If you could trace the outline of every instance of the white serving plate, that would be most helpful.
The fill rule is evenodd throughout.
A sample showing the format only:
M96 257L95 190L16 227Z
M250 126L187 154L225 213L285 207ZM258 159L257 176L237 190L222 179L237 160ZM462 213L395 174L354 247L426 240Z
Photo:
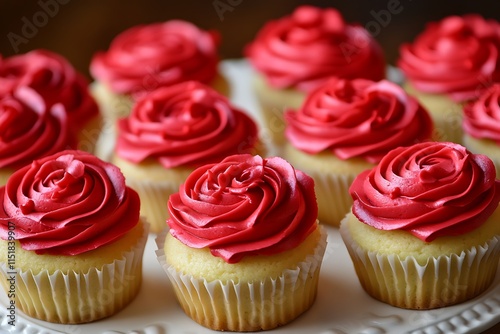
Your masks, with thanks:
M336 228L328 227L328 244L320 275L317 300L309 310L290 324L271 331L273 333L294 333L333 334L356 333L374 334L391 333L397 334L406 333L418 334L443 333L478 333L500 322L500 273L498 273L492 286L484 293L471 301L450 307L427 311L419 311L399 309L374 300L364 292L359 284L347 251ZM217 333L199 325L186 316L176 302L173 292L166 276L156 259L154 236L150 235L145 250L143 284L138 296L128 307L115 315L97 322L80 325L59 325L36 320L23 315L19 310L16 316L16 326L8 325L7 310L8 299L4 292L0 292L0 333L27 334L67 333L72 334L123 334L212 334ZM222 69L231 82L233 91L233 103L252 113L256 111L256 105L252 98L250 83L251 70L247 62L240 60L231 60L222 62ZM400 80L398 73L389 68L389 77L396 81Z

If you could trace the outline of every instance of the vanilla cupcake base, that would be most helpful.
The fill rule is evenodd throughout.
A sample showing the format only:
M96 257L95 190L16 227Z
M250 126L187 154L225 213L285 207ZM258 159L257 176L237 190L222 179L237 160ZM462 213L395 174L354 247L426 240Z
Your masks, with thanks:
M125 177L127 185L137 192L141 200L140 214L145 217L150 226L151 233L160 233L166 226L166 221L169 217L167 207L168 199L170 195L179 191L179 187L193 170L192 168L182 167L166 168L154 160L149 160L136 164L121 158L114 154L110 160L114 164L119 167Z
M87 122L78 135L78 142L77 149L93 154L97 154L97 146L102 136L103 131L105 131L104 124L104 120L100 114Z
M40 255L30 251L24 251L16 241L16 264L12 266L3 258L0 267L0 273L3 277L1 283L6 292L10 289L8 278L15 276L15 304L18 309L30 317L54 323L71 324L77 324L95 321L113 315L130 303L135 297L139 291L142 279L142 257L148 233L148 224L140 223L122 238L98 249L74 256ZM8 241L2 240L0 246L1 253L7 255Z
M283 153L283 157L295 168L304 172L313 178L315 182L315 190L318 206L318 218L320 222L330 225L338 227L341 221L349 211L352 205L352 199L349 193L349 188L357 175L363 171L371 168L375 165L358 158L354 158L346 160L342 160L338 158L331 152L321 152L317 154L308 154L293 147L290 143L284 145Z
M444 237L437 244L425 243L403 231L379 231L359 221L351 212L341 223L340 232L353 263L359 281L364 290L374 298L393 306L408 309L433 309L457 304L471 299L485 291L491 284L495 276L500 256L500 239L495 234L484 242L484 237L493 224L498 225L498 214L485 225L492 225L481 227L482 231L475 231L466 237ZM367 240L373 240L373 246L366 247ZM477 239L478 245L473 244ZM381 237L382 232L386 237ZM381 243L376 241L385 240Z
M471 136L464 132L463 139L463 144L467 149L473 153L478 154L482 154L488 156L493 162L495 166L497 178L500 177L500 145L492 140L488 139L478 139Z
M158 236L156 241L158 248L157 253L158 259L168 276L180 305L187 315L202 326L221 331L252 331L269 330L288 323L310 308L316 298L318 281L321 264L326 246L327 232L319 225L317 230L295 249L271 256L249 256L234 264L229 264L217 257L211 256L209 249L193 249L186 246L172 236L166 231ZM177 267L183 263L185 259L190 259L185 271Z
M277 89L268 85L262 75L256 74L254 75L252 87L259 106L258 119L262 126L260 130L261 136L266 144L273 146L282 146L286 141L284 134L286 126L284 118L284 112L289 109L296 110L301 106L306 97L306 93L291 88L285 89Z
M418 99L422 106L429 112L434 124L434 132L432 136L436 141L448 141L458 143L462 143L462 112L463 105L452 100L447 96L443 94L433 94L421 92L415 89L412 85L407 82L403 86L406 92Z

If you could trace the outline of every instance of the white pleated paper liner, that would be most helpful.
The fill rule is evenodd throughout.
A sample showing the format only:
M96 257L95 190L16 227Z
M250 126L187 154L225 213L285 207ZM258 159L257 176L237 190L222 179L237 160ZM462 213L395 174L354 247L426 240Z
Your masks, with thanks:
M141 201L141 216L144 216L150 225L150 232L155 234L160 232L167 226L166 221L169 216L167 206L168 200L171 195L179 191L179 186L184 182L185 176L180 175L177 179L170 180L166 179L156 181L140 179L135 179L132 177L126 176L127 185L137 192Z
M394 306L407 309L433 309L457 304L471 299L485 291L491 284L495 276L500 255L500 246L498 237L494 237L483 245L472 247L463 251L459 254L443 255L436 257L430 257L425 265L419 264L415 258L410 256L403 259L394 254L388 255L362 249L353 239L346 222L342 220L340 228L341 235L354 265L355 270L361 285L367 293L376 299Z
M144 229L142 236L130 250L123 253L123 257L99 268L93 268L85 272L70 271L66 274L59 270L52 273L45 270L35 274L30 270L23 271L19 268L15 268L15 302L16 308L31 317L50 322L66 324L77 324L95 321L113 315L131 302L138 293L142 279L142 259L149 228L147 223L143 223ZM3 262L0 266L0 271L3 276L2 283L5 289L6 277L12 276L12 270Z
M323 223L333 226L338 227L341 221L350 210L352 203L352 198L349 192L349 188L356 176L355 174L350 175L348 174L343 175L339 174L326 174L321 172L307 171L308 175L312 177L315 181L315 189L318 205L318 219Z
M172 266L167 263L167 256L164 251L164 244L168 229L159 234L156 240L158 248L156 252L158 260L167 274L180 305L186 314L198 323L206 327L217 330L240 331L255 331L271 329L285 324L291 321L308 309L313 303L316 297L318 280L321 264L326 246L327 232L322 226L318 226L321 234L320 240L313 253L307 257L305 261L298 263L295 269L284 270L278 278L263 277L261 281L249 282L240 282L215 280L210 282L202 278L197 278L185 273L177 272Z

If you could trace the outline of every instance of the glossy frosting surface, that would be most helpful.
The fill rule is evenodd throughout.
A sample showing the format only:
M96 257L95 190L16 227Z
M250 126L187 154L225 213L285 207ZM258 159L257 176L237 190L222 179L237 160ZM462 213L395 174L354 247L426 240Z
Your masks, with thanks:
M138 223L140 202L137 193L125 185L125 179L118 168L87 153L81 151L67 150L38 160L14 173L4 187L0 188L0 237L6 241L9 236L9 230L14 232L15 239L19 241L23 249L34 251L40 254L75 255L92 250L109 243L125 234Z
M313 180L305 174L296 170L286 161L278 157L264 159L259 156L245 154L227 157L222 162L203 166L197 169L190 175L177 193L171 196L168 205L170 216L167 222L173 236L189 247L200 248L209 247L213 255L221 258L230 263L237 262L246 255L266 255L275 254L296 247L316 228L317 208Z
M463 128L465 132L473 137L481 139L482 138L493 140L500 145L500 84L494 84L485 91L483 93L477 100L471 102L464 106L463 113Z
M375 228L383 230L404 230L426 242L431 241L440 236L453 236L466 233L480 226L497 209L500 199L500 181L496 179L496 173L492 161L486 156L472 154L460 145L448 142L424 142L408 147L397 148L388 153L374 169L360 173L349 189L354 200L353 212L359 220Z
M158 160L166 168L188 165L197 167L206 163L218 162L228 155L249 153L255 148L258 136L256 123L244 112L231 105L228 99L210 87L198 82L190 81L171 86L158 89L139 100L133 108L129 117L120 120L118 124L118 136L116 152L119 156L132 162L137 163L149 158Z
M74 68L65 58L60 55L50 51L39 49L23 54L16 55L5 58L0 58L0 96L13 93L17 88L27 86L38 92L43 98L49 108L54 105L61 105L63 110L68 114L68 119L71 125L77 131L81 129L87 122L99 114L98 106L90 94L88 88L88 81L81 73L77 72Z
M247 46L245 53L255 69L264 75L270 85L277 88L288 88L292 87L304 91L309 91L331 76L350 78L360 77L375 80L379 80L385 78L385 61L381 48L365 28L359 25L346 23L340 13L331 7L323 9L311 6L300 6L290 15L268 22L258 33L254 40Z
M454 101L464 101L476 98L480 91L492 83L500 81L500 23L493 20L487 20L478 15L469 14L461 16L449 16L437 22L429 23L423 32L419 34L413 42L402 45L398 65L415 88L423 92L441 94L448 94Z
M389 151L399 146L407 146L420 141L429 140L432 134L433 126L431 119L426 110L418 103L416 99L406 94L402 88L394 83L384 80L378 82L362 79L348 79L332 78L308 94L302 106L296 111L290 110L285 113L287 125L285 132L286 136L293 146L305 152L313 154L328 150L341 159L359 157L371 163L376 163Z
M173 20L164 22L135 26L117 35L111 43L107 51L96 53L91 62L90 70L93 77L106 83L117 94L131 94L136 98L140 98L145 94L159 87L167 86L189 80L196 80L207 84L215 78L219 59L218 55L219 35L214 31L205 31L188 22L180 20Z
M17 168L22 167L30 163L35 159L52 154L65 149L76 147L76 138L74 133L70 130L69 117L60 103L49 107L40 94L28 87L18 87L12 94L8 93L0 97L0 168Z

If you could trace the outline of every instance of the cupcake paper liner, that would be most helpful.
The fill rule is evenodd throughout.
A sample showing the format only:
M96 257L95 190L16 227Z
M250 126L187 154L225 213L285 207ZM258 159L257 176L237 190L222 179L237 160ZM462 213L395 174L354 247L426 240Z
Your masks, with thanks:
M388 255L362 249L353 239L346 225L341 223L340 232L351 258L360 283L367 293L378 300L397 307L409 309L432 309L448 306L469 300L483 292L489 287L494 279L500 255L499 239L495 236L483 245L474 247L463 251L459 254L445 255L430 258L425 265L419 264L415 258L410 256L402 259L393 254Z
M355 174L351 175L346 175L324 174L320 172L308 171L307 172L315 181L315 189L318 205L318 219L323 223L337 227L340 225L340 222L350 210L352 203L352 198L349 192L349 188L356 176Z
M235 282L231 280L226 282L217 280L208 282L207 280L176 271L173 267L167 263L167 257L164 251L164 243L168 230L166 229L157 237L156 241L158 249L156 252L158 260L167 274L180 305L186 314L196 322L206 327L217 330L242 331L255 331L271 329L290 322L309 308L316 298L318 280L321 264L326 246L327 233L322 226L318 226L321 230L321 238L312 255L308 256L305 261L298 263L296 269L290 270L284 270L278 278L265 278L260 281L250 282Z
M160 181L143 180L145 179L138 180L126 175L126 181L127 185L135 190L139 194L141 201L141 216L144 216L150 225L150 232L155 233L161 232L166 227L166 221L169 216L167 207L167 203L170 195L179 191L179 187L184 181L181 176L174 180L170 180L164 179Z
M15 282L16 306L23 312L31 317L50 322L66 324L74 324L90 322L110 316L122 309L132 301L139 291L142 279L142 261L143 253L148 234L148 227L145 222L143 235L132 249L124 253L122 258L105 265L101 268L91 268L86 273L72 271L67 273L58 270L51 274L46 269L36 274L29 270L24 271L19 268L15 269ZM0 271L5 278L13 275L13 270L8 268L3 262L0 266Z

